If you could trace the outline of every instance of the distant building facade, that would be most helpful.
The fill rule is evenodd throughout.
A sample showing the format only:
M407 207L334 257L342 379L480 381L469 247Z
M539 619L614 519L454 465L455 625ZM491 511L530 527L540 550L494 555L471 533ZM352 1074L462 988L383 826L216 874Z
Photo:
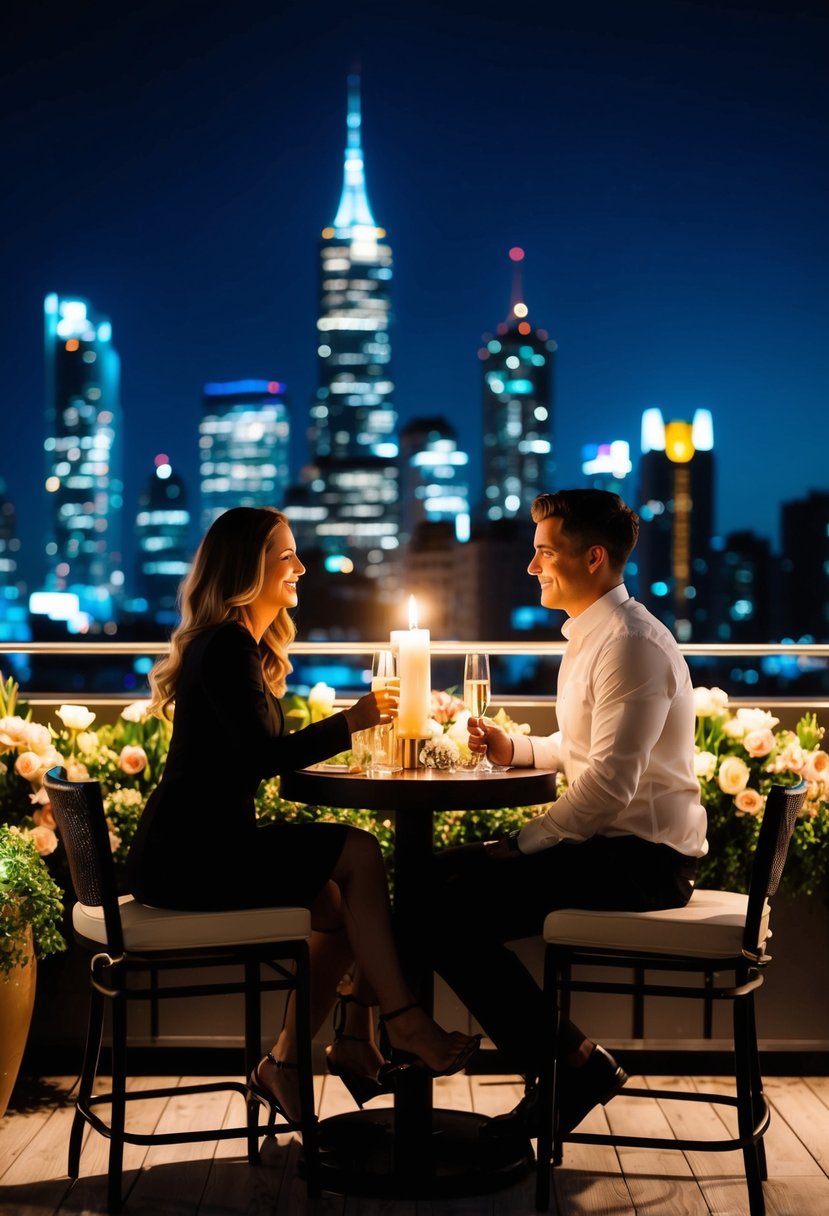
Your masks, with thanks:
M31 637L24 584L21 580L18 565L20 542L17 536L14 504L8 496L5 481L0 477L0 641L27 641Z
M711 542L714 512L714 445L712 416L708 410L697 410L691 423L683 420L664 421L660 409L648 409L643 416L638 496L634 505L640 517L639 540L633 556L638 568L639 597L682 641L715 639L711 607Z
M190 560L189 547L190 513L188 509L186 488L183 481L173 470L166 455L158 455L155 461L155 468L141 490L135 526L137 549L136 592L143 610L159 624L173 626L178 622L177 599L179 586L189 569Z
M400 499L400 540L407 545L421 523L451 522L456 540L467 541L470 535L469 454L458 448L457 433L454 427L442 417L416 418L400 431L401 494Z
M483 405L483 468L484 496L480 517L490 522L518 517L527 519L532 501L539 493L552 489L553 463L553 399L555 343L544 329L534 329L528 318L528 309L524 301L519 266L525 254L516 247L510 253L514 269L512 300L507 320L498 325L494 334L485 334L478 353L481 364Z
M89 302L78 297L63 297L51 292L44 302L46 385L46 488L50 504L50 537L46 546L47 568L44 590L30 601L31 610L69 621L70 628L93 631L105 622L113 632L117 605L123 593L122 522L123 505L122 456L123 435L120 396L120 361L112 343L112 327L108 319L96 316Z
M815 642L829 642L829 492L811 490L805 499L783 503L781 511L782 567L781 573L782 599L782 634L794 640L808 639Z
M777 630L777 563L772 554L769 540L749 530L732 532L715 545L712 555L712 578L715 590L712 600L714 635L717 641L740 643L761 643L771 641Z
M359 78L351 75L348 82L347 140L342 197L332 224L323 229L320 250L320 304L317 324L319 385L311 413L309 433L312 460L301 491L291 494L287 512L303 545L318 545L332 560L369 577L380 576L385 561L398 547L398 444L390 345L392 253L384 230L376 225L367 197L362 146Z
M285 399L285 385L275 380L246 379L237 381L209 383L203 389L203 414L199 427L199 456L202 528L206 529L221 513L234 506L281 506L284 501L289 478L289 419Z

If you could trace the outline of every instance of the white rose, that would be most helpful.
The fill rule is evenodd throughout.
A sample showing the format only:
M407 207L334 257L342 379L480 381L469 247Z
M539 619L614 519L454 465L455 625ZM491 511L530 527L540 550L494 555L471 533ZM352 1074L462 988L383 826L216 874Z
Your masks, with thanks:
M756 729L747 732L744 736L742 742L747 753L755 759L769 755L776 743L775 734L769 729Z
M27 722L24 726L23 738L30 749L41 755L47 755L53 747L52 738L48 728L37 723Z
M27 724L20 718L16 716L9 716L0 719L0 746L5 750L17 747L26 741L25 733Z
M763 730L771 730L779 724L779 719L771 714L758 708L741 708L737 710L736 717L743 726L746 733Z
M66 764L66 773L68 781L85 781L89 779L90 775L87 766L71 757Z
M426 723L427 733L424 737L427 738L441 738L444 733L443 725L433 718L429 718Z
M693 690L694 703L696 716L703 717L720 716L726 711L728 704L728 694L718 687L711 688L699 687Z
M148 762L148 758L143 748L136 746L125 746L121 751L119 758L119 767L126 773L132 775L138 775L146 769Z
M737 815L750 815L755 816L761 813L765 804L765 798L758 792L752 789L747 788L738 793L734 800L735 807Z
M715 755L708 751L697 751L694 756L694 768L695 776L699 779L709 780L713 777L716 770L717 759Z
M76 743L79 751L85 756L90 756L98 749L98 736L97 732L91 731L81 731L76 738Z
M150 702L147 700L138 700L126 706L121 712L121 717L127 721L133 723L140 723L145 720Z
M735 756L728 756L721 763L717 778L720 789L726 794L735 795L744 790L749 782L750 770L743 760Z
M806 756L798 742L794 740L787 745L773 761L769 767L771 771L780 772L790 771L797 773L801 772L806 761Z
M816 750L806 754L801 772L803 777L809 782L826 782L829 777L829 754L821 750Z
M72 704L64 704L56 711L63 724L70 730L83 731L87 729L95 719L96 715L90 711L85 706Z
M736 718L727 719L723 724L723 732L725 736L736 741L742 740L747 728L743 722Z
M328 713L332 711L336 694L335 689L323 682L319 682L310 689L308 696L308 702L309 708L317 710L321 712Z
M471 715L469 710L463 709L456 717L446 732L447 736L456 742L465 744L468 740L468 722Z

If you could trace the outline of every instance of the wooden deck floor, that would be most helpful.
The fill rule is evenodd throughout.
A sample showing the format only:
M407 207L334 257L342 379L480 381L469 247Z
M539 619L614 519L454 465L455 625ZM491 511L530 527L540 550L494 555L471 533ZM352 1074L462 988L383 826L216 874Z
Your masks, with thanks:
M126 1216L349 1216L527 1216L533 1212L533 1177L490 1196L440 1201L392 1201L328 1195L308 1204L297 1170L299 1143L287 1134L264 1144L262 1169L249 1169L241 1140L154 1148L126 1147ZM554 1173L559 1216L748 1216L740 1155L642 1151L570 1144L566 1149L564 1165ZM4 1216L94 1216L105 1211L106 1140L88 1132L81 1163L81 1177L72 1188L65 1173L73 1078L53 1078L28 1092L23 1089L15 1108L0 1123L0 1213ZM829 1077L767 1080L774 1116L766 1140L770 1179L765 1188L768 1216L829 1216ZM722 1131L720 1109L707 1104L652 1103L621 1097L591 1114L581 1130L628 1130L637 1133L705 1135ZM227 1119L231 1125L242 1117L241 1098L224 1094L203 1096L189 1103L175 1099L145 1103L140 1128L163 1130ZM436 1082L436 1105L494 1113L510 1108L522 1093L514 1078L452 1077ZM351 1107L339 1080L317 1078L318 1100L322 1118ZM681 1081L716 1093L719 1082L708 1078ZM170 1079L136 1078L133 1088L151 1088ZM665 1087L681 1082L661 1077L651 1082Z

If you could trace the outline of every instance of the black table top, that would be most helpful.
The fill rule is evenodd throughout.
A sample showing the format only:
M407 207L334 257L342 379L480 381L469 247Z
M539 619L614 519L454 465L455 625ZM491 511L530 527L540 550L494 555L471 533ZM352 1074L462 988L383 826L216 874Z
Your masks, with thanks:
M328 770L323 766L282 774L280 786L281 795L288 799L308 804L383 810L427 809L433 811L490 809L508 806L530 806L554 801L556 795L556 771L518 768L481 775L465 770L449 772L427 768L407 769L379 778Z

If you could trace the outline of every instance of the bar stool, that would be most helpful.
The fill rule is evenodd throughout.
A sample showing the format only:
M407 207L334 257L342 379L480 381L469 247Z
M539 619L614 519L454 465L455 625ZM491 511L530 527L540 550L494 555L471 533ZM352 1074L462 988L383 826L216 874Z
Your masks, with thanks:
M110 1140L108 1171L108 1211L118 1213L122 1202L122 1168L124 1144L170 1144L246 1137L249 1164L259 1163L258 1101L249 1095L246 1083L220 1081L126 1093L128 1032L127 1011L132 1001L156 1003L164 999L239 993L244 995L245 1076L249 1076L261 1056L261 992L276 990L295 992L298 1029L298 1070L301 1116L297 1123L287 1122L284 1129L301 1131L309 1198L319 1195L317 1125L314 1110L309 1004L309 965L310 911L304 908L281 907L212 912L181 911L145 906L128 895L119 898L101 789L97 781L68 781L62 768L56 766L45 775L44 782L67 856L77 900L72 915L75 938L89 954L90 1000L85 1051L69 1146L68 1176L78 1178L84 1123ZM160 1097L221 1091L239 1092L247 1102L246 1122L241 1126L159 1134L125 1131L126 1103ZM159 986L158 972L221 967L236 966L238 978ZM112 1077L110 1092L94 1095L107 1003L111 1011ZM95 1111L100 1104L112 1104L108 1124ZM150 973L150 981L141 985L131 983L136 973ZM276 1113L272 1109L267 1133L273 1134ZM264 964L275 978L261 978Z
M542 933L545 941L544 1004L555 1033L545 1042L539 1082L540 1129L537 1152L536 1209L547 1210L550 1200L551 1164L561 1164L563 1142L702 1151L742 1150L751 1216L765 1216L762 1182L768 1177L762 1138L770 1123L770 1111L763 1090L756 1031L754 993L762 984L770 958L765 949L769 935L769 898L777 891L794 826L805 796L805 781L793 787L773 786L768 796L751 872L748 896L726 891L696 890L686 907L644 913L561 909L547 915ZM624 1087L625 1097L711 1102L737 1107L738 1136L715 1140L674 1139L574 1132L559 1135L556 1072L560 1026L569 1015L571 992L623 993L639 998L674 997L732 1001L736 1096ZM574 967L634 969L633 981L574 979ZM648 980L647 971L696 974L696 987ZM726 973L732 982L711 981L712 973Z

